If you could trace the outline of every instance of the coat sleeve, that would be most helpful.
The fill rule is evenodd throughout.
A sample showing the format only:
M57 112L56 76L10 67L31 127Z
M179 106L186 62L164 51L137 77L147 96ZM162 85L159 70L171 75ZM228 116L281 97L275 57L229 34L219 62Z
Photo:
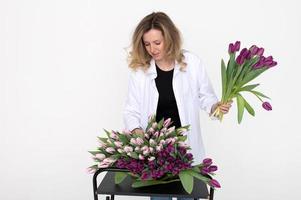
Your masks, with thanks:
M198 95L198 99L200 107L200 108L208 113L212 112L211 111L212 105L218 102L218 99L215 93L211 84L211 82L208 76L204 65L202 61L203 60L197 59L196 61L197 67L196 72L197 70L197 75Z
M137 72L131 70L128 83L128 90L124 109L123 114L123 119L125 127L125 129L131 131L136 128L140 128L141 126L140 124L141 114L140 108L141 104L141 100L139 86L138 76Z

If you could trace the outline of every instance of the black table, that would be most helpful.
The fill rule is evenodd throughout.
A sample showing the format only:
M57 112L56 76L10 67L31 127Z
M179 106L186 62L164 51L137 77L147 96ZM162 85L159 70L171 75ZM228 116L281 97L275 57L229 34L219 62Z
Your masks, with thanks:
M213 200L214 189L210 187L210 193L208 193L207 185L203 182L195 178L194 179L194 187L192 193L188 194L184 189L180 181L178 181L166 184L157 185L138 188L131 188L132 181L132 177L128 176L119 184L115 184L114 177L114 173L118 171L129 172L125 170L113 168L105 168L103 169L98 169L93 176L93 188L94 200L98 200L98 194L102 194L107 195L106 200L114 200L114 195L142 196L150 196L171 197L192 198L196 200L200 198L205 199ZM103 179L97 188L97 177L100 173L106 171L108 172Z

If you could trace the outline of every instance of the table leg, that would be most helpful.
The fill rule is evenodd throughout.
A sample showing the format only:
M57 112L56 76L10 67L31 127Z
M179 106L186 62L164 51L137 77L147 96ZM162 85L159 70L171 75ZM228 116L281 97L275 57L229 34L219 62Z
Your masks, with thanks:
M213 200L214 193L214 189L211 187L210 187L209 200Z

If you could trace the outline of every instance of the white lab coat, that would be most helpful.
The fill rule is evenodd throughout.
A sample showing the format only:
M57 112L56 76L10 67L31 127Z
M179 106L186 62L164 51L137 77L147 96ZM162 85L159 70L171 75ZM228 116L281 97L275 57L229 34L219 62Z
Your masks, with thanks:
M175 62L174 74L172 83L175 97L177 104L180 120L182 126L190 125L190 130L187 134L187 138L186 142L191 148L191 152L194 157L194 164L201 163L205 156L204 146L202 140L199 115L200 108L210 114L211 106L218 101L218 100L214 92L202 61L195 55L187 51L184 51L185 61L187 64L185 71L181 71L179 64ZM141 69L131 71L129 79L128 92L123 115L125 125L125 129L130 130L140 127L145 130L146 128L149 116L156 114L158 99L159 95L156 87L155 80L157 74L154 60L151 60L149 68L145 72Z

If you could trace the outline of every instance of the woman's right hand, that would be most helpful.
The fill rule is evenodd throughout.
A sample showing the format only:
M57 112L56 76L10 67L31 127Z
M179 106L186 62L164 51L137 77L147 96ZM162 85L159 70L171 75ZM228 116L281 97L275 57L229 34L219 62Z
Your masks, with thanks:
M132 130L132 133L142 135L144 135L144 131L140 128L134 128L136 129Z

